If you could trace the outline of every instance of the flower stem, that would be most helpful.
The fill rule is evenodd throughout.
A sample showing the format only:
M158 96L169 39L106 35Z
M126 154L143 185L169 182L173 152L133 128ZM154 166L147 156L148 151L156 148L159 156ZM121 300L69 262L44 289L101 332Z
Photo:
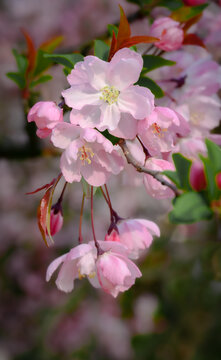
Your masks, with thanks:
M60 203L64 200L63 199L64 194L67 184L67 182L65 182L63 189L59 198L57 202Z
M84 205L85 195L83 192L81 207L80 215L79 228L79 238L78 238L80 245L83 241L82 234L82 225L83 213Z
M97 249L97 254L98 256L103 254L104 253L102 249L101 249L99 244L96 238L94 225L93 208L93 186L91 186L91 224L92 228L93 238L95 245L95 246Z

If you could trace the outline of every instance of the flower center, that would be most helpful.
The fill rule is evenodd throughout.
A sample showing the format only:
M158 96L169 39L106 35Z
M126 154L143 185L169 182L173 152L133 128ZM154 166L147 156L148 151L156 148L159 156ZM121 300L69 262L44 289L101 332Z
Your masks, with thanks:
M202 117L201 114L193 112L190 114L190 120L194 125L198 125Z
M90 147L82 146L79 150L80 160L82 160L84 166L86 161L89 164L91 164L91 159L93 158L94 154L91 148Z
M167 131L167 129L162 128L164 129L162 129L156 122L152 124L151 127L153 131L153 133L160 137L162 137L165 135L162 133Z
M101 89L101 94L100 99L105 101L106 102L110 105L111 105L117 102L118 98L120 92L113 86L105 86L105 87Z

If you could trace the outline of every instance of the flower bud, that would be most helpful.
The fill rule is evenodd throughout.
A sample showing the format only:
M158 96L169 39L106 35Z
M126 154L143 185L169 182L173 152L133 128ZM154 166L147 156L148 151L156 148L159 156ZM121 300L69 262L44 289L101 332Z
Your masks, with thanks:
M195 191L200 191L206 188L206 180L203 163L199 161L195 161L192 165L190 171L190 183L192 187Z
M205 3L207 0L184 0L185 5L192 6L197 6Z
M154 43L155 46L163 50L168 51L172 51L176 50L181 47L184 38L184 34L183 30L179 27L179 23L175 21L168 17L162 17L155 20L150 29L150 36L152 36L158 38L159 40L158 42Z
M217 186L221 191L221 172L219 172L216 176L216 182Z
M62 208L60 204L61 203L58 203L53 206L52 205L50 216L50 231L52 236L59 232L61 229L63 225L63 221Z
M63 120L63 110L59 107L53 102L51 101L43 101L36 103L30 110L28 114L28 122L30 122L34 121L36 124L37 128L38 128L36 133L39 138L44 138L48 137L51 133L53 128L55 127L58 122L62 122Z

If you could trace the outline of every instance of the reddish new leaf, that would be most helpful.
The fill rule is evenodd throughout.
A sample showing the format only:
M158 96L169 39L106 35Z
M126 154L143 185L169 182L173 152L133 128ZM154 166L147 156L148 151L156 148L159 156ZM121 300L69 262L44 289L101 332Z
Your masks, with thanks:
M200 46L204 48L206 48L206 47L202 40L195 34L188 34L184 37L183 44L184 45L195 45Z
M120 48L129 47L130 47L137 44L142 43L154 43L158 41L159 41L159 39L154 37L146 36L134 36L126 40L121 44Z
M117 49L120 49L123 42L129 38L130 38L131 32L129 23L122 7L119 4L120 10L120 21L118 33L117 38Z
M27 192L26 195L29 195L34 194L44 189L48 189L51 185L53 185L56 179L53 179L51 182L51 183L43 185L43 186L38 188L35 190L31 192Z
M109 62L117 50L117 43L116 36L113 30L112 40L111 44L110 49L108 60Z
M48 187L43 197L40 202L38 209L37 218L38 216L38 225L43 239L46 245L47 246L48 246L52 243L53 245L53 241L50 230L50 215L52 203L52 199L53 197L54 191L62 175L60 173L56 180L54 179L52 184ZM49 244L48 237L50 241L50 243Z
M22 29L21 30L26 40L28 52L28 65L27 72L26 70L27 75L33 71L35 67L36 59L36 54L37 54L33 41L31 37L26 30Z
M39 48L40 49L46 52L50 52L49 53L54 51L61 43L62 42L64 37L62 36L56 36L41 44Z

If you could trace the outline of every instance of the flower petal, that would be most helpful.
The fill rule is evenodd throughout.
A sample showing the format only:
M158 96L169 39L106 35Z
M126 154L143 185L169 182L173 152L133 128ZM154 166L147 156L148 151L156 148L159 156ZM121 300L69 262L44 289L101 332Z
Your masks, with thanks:
M110 105L106 103L105 103L100 107L101 111L101 121L98 127L97 128L102 131L106 129L112 130L116 129L120 120L120 112L118 107L115 103Z
M84 178L90 185L95 186L100 186L104 185L107 181L110 175L110 173L103 167L94 161L93 160L91 164L86 164L81 166L81 173Z
M62 122L64 123L57 124L55 128L52 131L51 142L52 140L53 145L62 149L66 149L71 142L78 137L80 132L80 128L77 126L68 123Z
M79 163L76 161L75 160L71 161L67 159L65 152L64 152L61 157L60 164L61 170L64 177L67 182L72 183L73 181L80 182L81 178L81 176L79 168Z
M102 103L102 100L100 100L100 92L99 92L94 89L89 85L85 84L81 84L83 85L73 85L69 88L63 91L62 94L65 100L65 103L70 107L74 109L81 110L84 106L91 105L98 105Z
M109 132L113 135L120 138L129 139L131 140L135 138L137 134L137 120L131 115L127 113L122 113L120 119L120 120L116 129Z
M154 97L152 93L147 89L143 87L137 85L135 86L131 86L127 89L126 90L121 92L118 98L118 104L120 111L127 113L129 113L136 119L143 119L149 115L153 109L154 103ZM112 130L114 129L109 129Z
M57 258L51 263L47 269L46 276L46 281L49 281L51 277L56 270L59 266L65 259L67 255L68 254L65 254Z

